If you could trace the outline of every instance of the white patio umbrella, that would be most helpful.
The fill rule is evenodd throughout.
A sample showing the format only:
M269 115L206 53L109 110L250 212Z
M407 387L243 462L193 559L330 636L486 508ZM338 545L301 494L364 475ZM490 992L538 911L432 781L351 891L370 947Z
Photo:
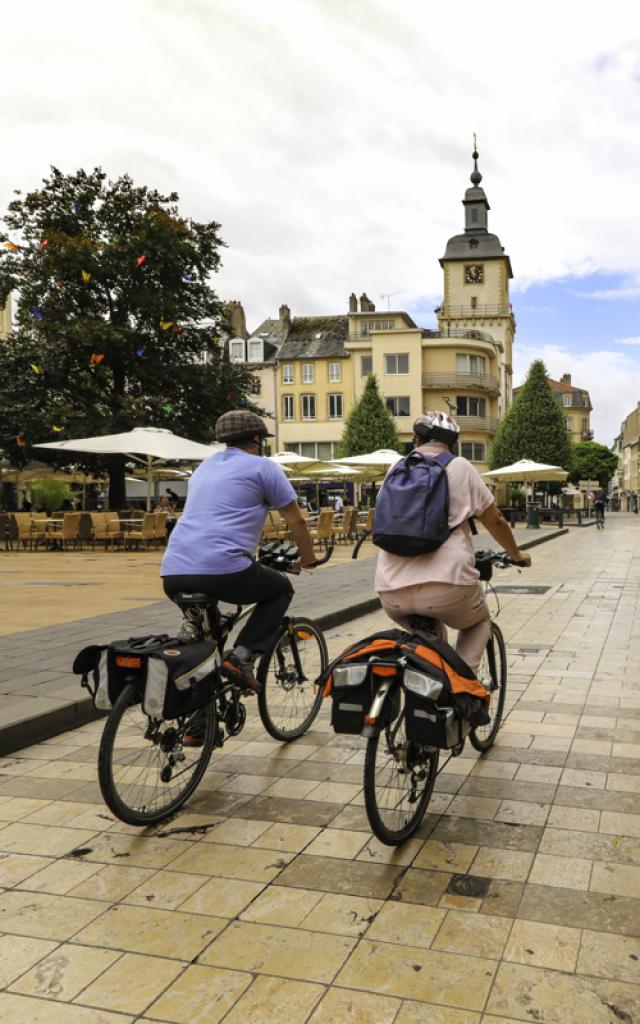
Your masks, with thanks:
M538 463L532 460L522 459L508 466L483 473L484 478L498 482L503 481L531 482L546 481L565 481L568 475L567 471L558 466Z
M356 468L387 469L403 457L396 450L380 449L369 453L333 460L333 465L342 465L355 466Z
M200 461L226 448L223 444L205 445L179 436L166 429L149 427L145 427L118 434L106 435L55 442L41 443L33 446L46 449L87 452L98 454L124 454L128 459L142 463L147 469L147 509L150 509L151 498L152 471L161 463L169 461L180 461L193 462Z

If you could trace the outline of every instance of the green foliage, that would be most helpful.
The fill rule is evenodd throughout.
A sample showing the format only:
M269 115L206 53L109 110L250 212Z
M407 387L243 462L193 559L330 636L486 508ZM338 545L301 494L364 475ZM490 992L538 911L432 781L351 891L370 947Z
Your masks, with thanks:
M524 508L526 501L526 492L524 489L517 487L510 488L509 496L510 504L515 507Z
M44 479L34 482L28 485L30 499L36 509L45 509L51 511L58 511L61 507L64 500L70 497L71 492L68 484L63 481L50 479Z
M393 449L400 452L401 448L394 419L382 400L375 375L371 374L368 378L361 398L352 408L347 418L340 446L340 455L344 457L364 454L380 449Z
M0 243L9 240L17 250L0 244L0 304L11 291L19 295L13 335L0 349L0 445L14 466L44 455L32 443L118 432L148 425L167 428L201 442L211 441L216 416L246 402L246 395L255 389L255 380L247 369L224 358L215 342L225 313L208 280L220 265L218 224L191 221L179 215L177 193L166 196L145 187L137 187L127 175L111 182L99 168L66 176L54 167L39 189L11 201L4 222L8 233L0 234ZM57 465L79 462L91 469L108 467L110 475L110 505L115 508L124 501L124 460L117 455L100 460L76 455L56 458Z
M572 452L573 460L569 480L576 483L580 480L598 480L601 487L606 488L616 470L618 463L618 456L605 446L594 442L579 442L572 446Z
M490 458L490 469L497 469L525 458L542 463L561 466L567 470L571 469L572 453L563 410L548 382L546 368L540 359L531 364L526 381L510 408L501 420L493 442Z

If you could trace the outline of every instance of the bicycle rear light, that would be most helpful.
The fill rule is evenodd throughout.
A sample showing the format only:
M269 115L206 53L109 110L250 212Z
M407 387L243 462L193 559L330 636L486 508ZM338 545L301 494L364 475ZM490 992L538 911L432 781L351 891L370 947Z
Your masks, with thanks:
M422 673L409 669L405 669L403 679L405 688L410 691L422 697L435 700L439 697L442 691L442 683L437 680Z
M342 665L335 668L333 672L334 687L340 687L357 686L363 683L367 675L368 665L357 664L359 665Z
M123 668L142 668L142 657L118 655L115 660L117 666Z

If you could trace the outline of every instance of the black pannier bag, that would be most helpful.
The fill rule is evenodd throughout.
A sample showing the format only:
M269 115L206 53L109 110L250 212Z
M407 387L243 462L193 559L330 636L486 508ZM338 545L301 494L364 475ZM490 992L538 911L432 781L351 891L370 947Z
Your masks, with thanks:
M385 676L392 674L396 676L396 689L392 691L383 706L383 714L377 723L384 726L394 720L398 713L400 704L398 684L400 672L399 666L386 665L373 661L340 664L333 669L331 725L337 734L360 734L365 726L365 717L368 713L378 686ZM387 669L391 669L390 673L383 671Z
M157 719L173 719L187 715L204 706L211 700L219 678L218 672L220 660L216 645L206 641L184 642L161 634L113 642L103 646L96 645L83 649L75 659L73 671L83 676L83 683L91 691L95 707L105 711L110 710L127 683L137 683L143 710L149 717ZM92 686L88 682L88 675L92 675Z
M423 745L449 749L462 741L471 729L488 722L489 695L487 690L453 648L443 641L419 631L411 633L396 629L381 632L353 644L328 666L319 681L324 687L325 696L332 696L332 725L336 733L361 733L377 687L384 677L392 675L397 678L383 707L383 716L375 723L381 727L396 719L400 705L400 685L404 691L407 738Z

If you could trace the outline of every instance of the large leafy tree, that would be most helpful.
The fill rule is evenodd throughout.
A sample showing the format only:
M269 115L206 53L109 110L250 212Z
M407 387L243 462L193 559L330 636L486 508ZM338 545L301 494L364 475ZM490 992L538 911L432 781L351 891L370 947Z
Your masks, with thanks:
M617 455L605 446L594 442L580 442L573 445L573 463L569 478L573 483L582 480L598 480L601 487L606 487L617 469L618 461Z
M19 296L13 334L0 346L0 447L16 467L43 454L32 443L124 431L138 425L164 427L202 442L211 441L216 416L244 402L256 383L246 369L228 361L215 343L225 314L208 278L220 265L221 242L218 223L196 223L178 214L178 194L163 195L144 186L136 186L128 175L111 182L100 168L67 176L54 167L39 189L24 195L18 191L4 218L5 232L0 234L0 303L12 292ZM104 460L110 476L110 507L124 504L124 457L111 455ZM66 455L66 460L97 465L90 457Z
M340 452L343 457L364 454L381 448L400 450L400 444L395 423L391 414L382 400L375 375L371 374L368 378L361 398L352 408L347 418L340 446Z
M572 452L563 410L548 382L546 369L542 360L535 360L530 367L527 379L510 408L501 420L492 445L490 463L491 469L497 469L524 458L553 465L558 465L570 471L572 460Z

